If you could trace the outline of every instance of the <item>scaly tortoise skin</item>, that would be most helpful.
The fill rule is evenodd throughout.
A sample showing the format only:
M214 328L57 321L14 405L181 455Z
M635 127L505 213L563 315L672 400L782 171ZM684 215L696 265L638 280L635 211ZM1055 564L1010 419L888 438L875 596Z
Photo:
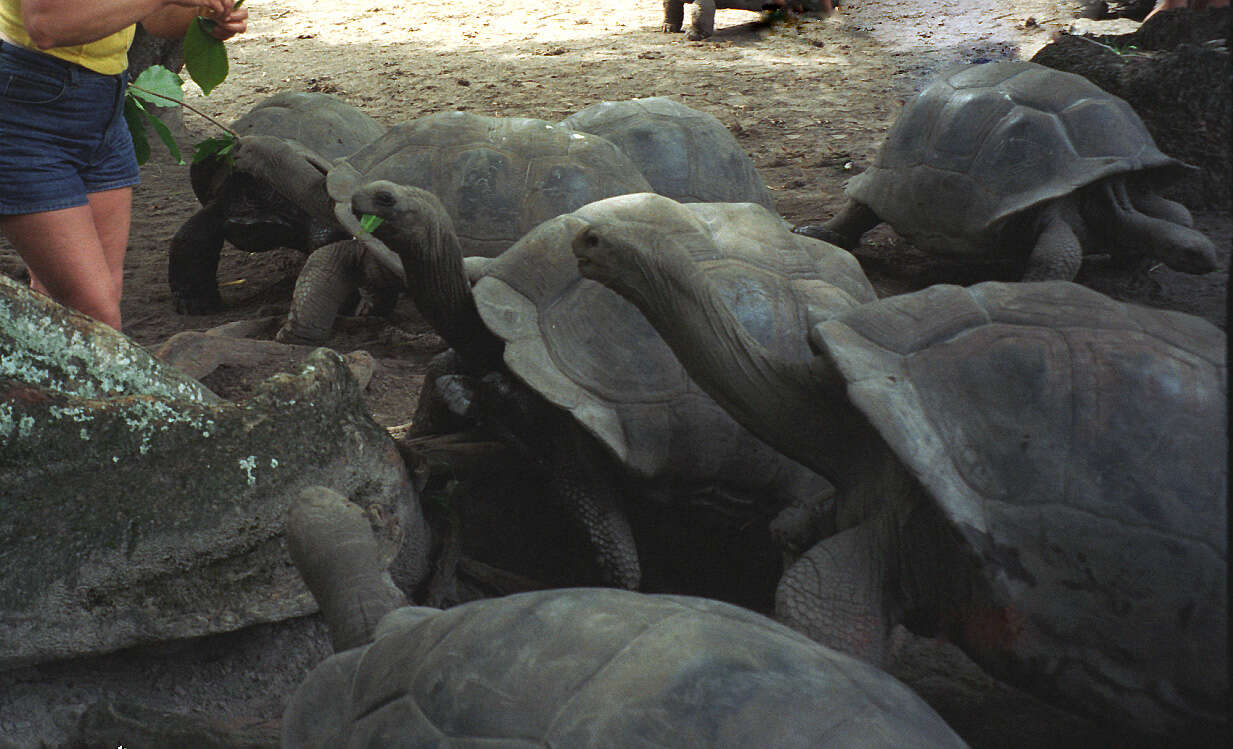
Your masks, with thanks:
M1007 259L1027 261L1023 280L1074 280L1084 254L1109 253L1124 260L1153 257L1182 272L1203 273L1216 269L1215 248L1207 237L1194 229L1188 210L1157 192L1189 167L1159 151L1140 118L1124 100L1107 93L1080 76L1027 62L1015 61L963 66L946 72L907 104L889 132L873 166L848 182L848 203L839 215L822 225L799 227L798 231L851 249L865 231L884 221L921 250L972 262Z

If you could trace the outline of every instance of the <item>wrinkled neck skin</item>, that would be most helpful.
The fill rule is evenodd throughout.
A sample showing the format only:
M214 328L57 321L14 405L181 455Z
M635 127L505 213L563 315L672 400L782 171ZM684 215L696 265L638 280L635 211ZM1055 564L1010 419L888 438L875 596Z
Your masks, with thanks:
M868 477L879 473L888 449L862 416L847 400L843 381L823 356L805 361L791 361L771 354L746 331L698 270L682 269L690 277L681 279L669 274L644 273L641 282L655 286L648 295L626 288L629 298L641 309L685 365L692 378L742 425L782 453L808 467L835 483L842 497L841 507L865 507L870 503L860 497L878 488L869 486ZM854 510L863 517L865 510Z
M489 370L501 367L503 345L487 328L479 315L464 268L462 251L456 234L447 216L435 221L426 216L414 222L400 222L397 228L380 227L377 232L378 237L397 253L402 261L407 287L417 307L437 332L463 359L469 366Z
M1093 225L1103 228L1105 246L1115 253L1159 260L1178 271L1199 274L1211 272L1217 268L1216 251L1210 239L1194 229L1191 215L1184 206L1160 196L1147 175L1114 177L1097 183L1086 190L1085 217Z
M288 550L292 559L321 610L330 632L335 652L341 652L370 642L377 625L386 614L406 604L405 598L388 577L381 560L377 542L364 509L326 487L307 487L293 503L287 515Z

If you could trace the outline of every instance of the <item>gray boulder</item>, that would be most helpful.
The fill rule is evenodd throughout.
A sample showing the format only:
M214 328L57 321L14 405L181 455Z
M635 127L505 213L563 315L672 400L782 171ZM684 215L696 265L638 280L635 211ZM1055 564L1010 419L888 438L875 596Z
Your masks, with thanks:
M366 412L353 379L339 355L322 348L309 356L298 374L272 376L246 401L225 402L190 378L161 364L128 338L0 276L0 669L49 660L102 653L143 643L193 637L306 614L316 609L284 550L283 518L290 500L304 485L327 485L367 511L391 558L399 543L406 547L394 565L401 582L414 584L422 574L428 541L417 498L391 438Z

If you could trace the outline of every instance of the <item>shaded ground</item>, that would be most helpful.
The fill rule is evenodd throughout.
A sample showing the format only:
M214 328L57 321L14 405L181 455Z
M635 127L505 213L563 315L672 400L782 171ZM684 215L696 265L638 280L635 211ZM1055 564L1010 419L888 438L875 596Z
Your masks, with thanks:
M942 68L955 63L1031 57L1055 31L1070 28L1117 34L1137 27L1134 22L1076 20L1069 0L958 0L940 6L920 0L850 0L836 16L763 26L749 12L719 11L715 39L697 44L659 32L659 2L515 0L471 8L440 0L414 2L265 0L252 6L251 32L231 43L232 75L211 97L189 96L189 103L227 123L266 96L282 90L323 91L343 97L387 124L449 109L558 120L597 101L667 94L717 117L734 131L777 198L780 213L797 225L826 219L841 205L843 182L868 164L903 102ZM252 641L203 644L194 657L118 656L82 666L54 666L1 675L0 733L24 745L41 726L71 724L90 697L110 692L171 709L264 719L276 717L287 687L323 653L316 625L296 624L289 640L258 632ZM145 168L136 196L123 308L126 333L151 348L177 332L285 314L302 256L289 250L250 255L225 247L220 270L225 311L195 318L174 313L166 278L168 239L196 207L186 170L159 154ZM909 637L895 671L920 691L976 746L1126 746L1116 735L1049 709L981 675L951 647ZM366 395L378 421L389 426L409 420L425 362L442 344L404 299L391 320L342 319L332 345L342 352L367 349L379 363ZM1198 225L1223 249L1222 270L1204 277L1188 277L1159 267L1151 272L1156 284L1131 284L1111 269L1087 268L1082 280L1114 296L1201 314L1223 325L1231 225L1228 210L1198 215ZM880 294L898 293L941 282L969 283L1006 273L1003 269L974 269L925 257L883 227L868 235L860 252ZM257 372L219 370L209 384L219 390L243 389ZM215 133L209 124L187 112L186 144ZM0 241L0 271L17 274L21 264ZM218 700L196 699L211 674ZM219 660L218 670L202 669L200 658Z

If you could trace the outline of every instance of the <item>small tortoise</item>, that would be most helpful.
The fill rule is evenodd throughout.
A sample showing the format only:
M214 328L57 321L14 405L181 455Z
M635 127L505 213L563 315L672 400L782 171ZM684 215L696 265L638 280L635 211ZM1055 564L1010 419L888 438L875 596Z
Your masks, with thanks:
M226 156L214 156L193 164L190 171L191 186L203 207L185 222L172 238L169 253L169 282L178 313L205 314L217 311L222 305L215 276L224 239L246 252L260 252L282 247L307 251L347 236L330 221L320 221L279 195L274 183L232 170ZM289 147L308 149L327 161L349 154L383 134L384 127L348 103L324 94L285 92L266 98L231 126L242 137L258 134L283 140Z
M742 608L702 598L644 595L621 590L581 588L541 591L472 602L445 610L403 606L402 594L384 577L367 519L360 509L327 490L306 490L288 515L291 554L321 608L337 653L314 668L289 702L281 723L283 747L389 747L493 746L512 747L732 747L961 747L965 745L924 701L890 675Z
M776 602L780 618L825 643L878 660L891 627L900 620L921 632L947 635L989 671L1046 699L1150 733L1178 736L1220 730L1228 695L1226 660L1227 346L1222 332L1197 316L1124 304L1070 282L940 286L867 304L812 327L807 336L819 356L804 364L767 352L726 309L721 296L684 249L667 242L648 243L638 227L613 222L584 229L573 243L584 276L602 281L637 304L694 378L752 432L837 484L838 533L821 542L786 573Z
M1194 229L1186 207L1160 196L1157 189L1191 168L1159 151L1142 122L1127 103L1078 76L1024 61L964 66L947 72L903 108L871 168L853 178L845 189L849 200L841 213L823 225L800 227L799 231L850 249L858 244L863 233L883 220L923 251L969 260L1027 259L1024 280L1074 280L1084 253L1106 252L1125 259L1155 258L1182 272L1205 273L1216 268L1214 247L1209 239Z
M715 116L691 108L669 97L652 97L620 101L605 101L590 106L564 119L561 124L575 130L600 136L615 144L638 166L655 192L681 202L757 202L772 211L776 209L774 199L748 156L728 129Z
M485 417L509 431L512 442L543 466L551 497L578 521L594 549L606 582L632 588L639 586L640 566L627 516L650 511L665 493L677 504L700 494L702 507L738 518L737 525L771 524L772 537L787 549L807 549L823 530L827 519L820 505L831 489L818 476L769 449L736 423L692 383L666 345L633 306L600 285L581 278L569 246L574 234L593 220L634 222L651 237L672 237L690 247L730 304L764 344L786 359L804 361L810 356L804 338L780 333L873 299L874 292L850 253L792 233L785 221L756 204L679 203L653 193L625 195L599 201L545 222L488 265L473 287L463 272L459 248L447 214L429 191L378 181L353 192L355 210L385 219L370 241L387 243L402 259L414 304L457 354L470 377L488 381L476 403ZM771 292L783 282L799 289L800 297L780 297Z
M313 215L330 214L355 237L366 233L351 210L351 193L370 181L385 180L433 192L447 209L465 256L496 257L541 222L601 198L651 189L637 167L609 141L537 119L481 116L463 111L432 114L390 128L383 136L346 158L323 166L279 141L248 139L236 153L237 166L261 176L284 174L286 194ZM378 245L343 241L311 255L300 276L287 325L280 334L280 340L318 342L328 336L339 304L357 284L367 284L387 292L401 286L402 267L397 259Z

